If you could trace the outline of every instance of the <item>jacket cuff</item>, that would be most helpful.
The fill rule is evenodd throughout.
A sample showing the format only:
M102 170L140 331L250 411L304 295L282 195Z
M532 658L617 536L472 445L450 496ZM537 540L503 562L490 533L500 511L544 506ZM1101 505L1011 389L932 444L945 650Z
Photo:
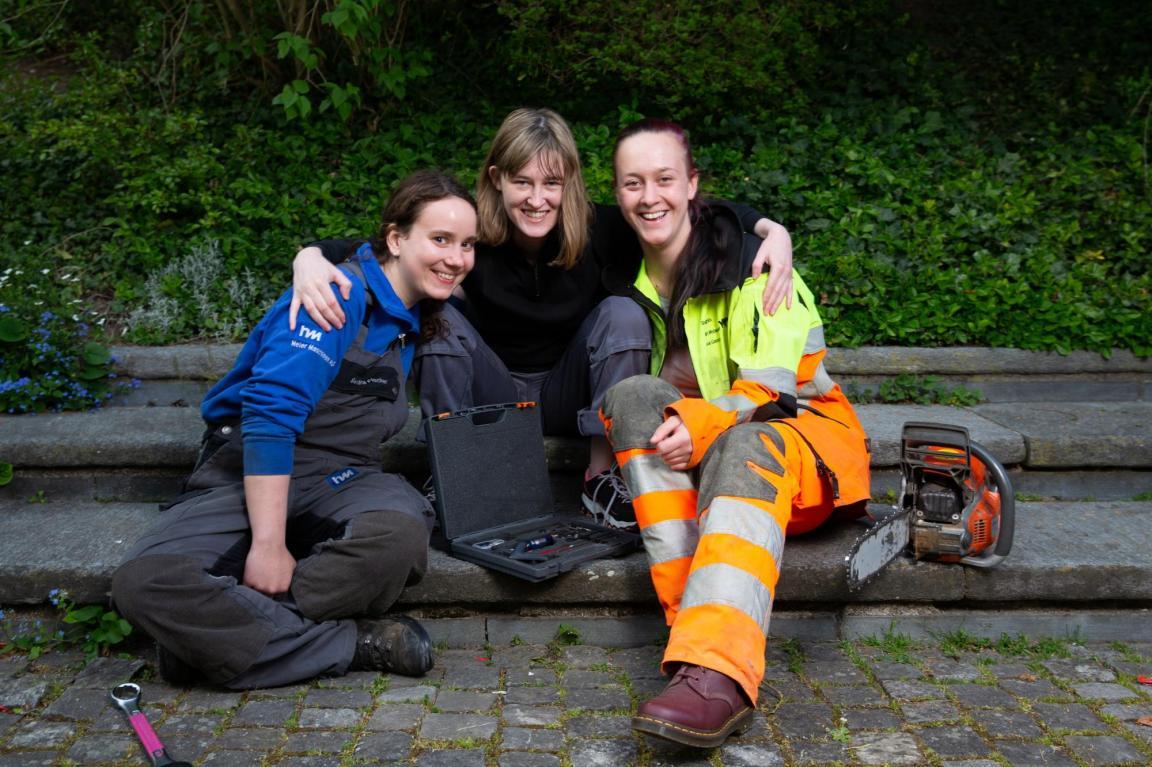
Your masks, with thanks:
M290 475L293 469L295 441L289 440L252 436L245 436L244 441L244 475Z
M695 468L714 441L726 430L735 423L737 413L723 409L703 399L697 398L683 398L665 407L665 417L675 414L681 418L692 439L692 452L688 468Z

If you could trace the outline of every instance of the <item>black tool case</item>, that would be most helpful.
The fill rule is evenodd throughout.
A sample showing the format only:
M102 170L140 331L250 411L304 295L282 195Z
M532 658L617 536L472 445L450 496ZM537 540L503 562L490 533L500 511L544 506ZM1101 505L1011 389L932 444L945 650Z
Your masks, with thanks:
M440 530L437 542L458 558L532 582L547 580L593 559L622 555L640 547L640 535L607 527L579 515L555 513L545 454L540 419L534 403L522 402L483 406L434 416L427 421L427 444L435 491L435 503Z

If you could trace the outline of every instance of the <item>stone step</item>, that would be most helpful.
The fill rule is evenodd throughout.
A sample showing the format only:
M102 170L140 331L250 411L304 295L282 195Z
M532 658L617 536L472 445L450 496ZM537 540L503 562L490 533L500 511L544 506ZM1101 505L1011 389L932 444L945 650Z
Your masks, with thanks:
M830 606L891 604L945 608L1027 607L1142 608L1152 603L1152 502L1026 502L1018 504L1014 550L999 568L990 570L901 559L857 593L846 589L844 559L853 540L864 530L858 523L833 523L809 535L788 539L776 600L781 607L825 609ZM104 600L111 574L127 549L159 514L155 504L0 501L0 605L43 603L52 588L66 588L80 603ZM437 611L522 612L543 609L649 609L655 600L643 551L615 559L599 560L543 583L533 584L495 573L433 550L430 572L423 582L406 590L400 599L403 607Z
M826 363L833 376L845 386L854 385L871 391L883 382L904 374L937 378L942 386L960 386L979 391L987 402L1048 401L1152 401L1152 359L1141 359L1124 350L1115 350L1110 356L1078 351L1067 355L1002 348L962 347L932 348L887 347L864 347L855 349L830 348ZM163 347L116 346L113 350L121 375L141 380L146 385L118 400L119 405L165 405L180 401L195 406L210 384L227 372L241 346L234 345L186 345Z
M872 440L872 461L877 499L897 487L901 427L907 420L959 424L1010 469L1017 491L1027 496L1123 500L1152 492L1152 402L1092 402L1088 403L1000 403L963 408L907 405L859 405L858 412ZM141 500L171 497L194 462L203 425L195 407L114 407L81 413L0 416L0 460L16 467L14 481L0 489L0 498L23 499L41 494L53 498ZM422 484L428 472L425 445L416 439L418 413L412 410L406 429L381 446L381 464ZM586 447L580 439L547 438L545 442L548 463L560 494L572 492L586 463Z

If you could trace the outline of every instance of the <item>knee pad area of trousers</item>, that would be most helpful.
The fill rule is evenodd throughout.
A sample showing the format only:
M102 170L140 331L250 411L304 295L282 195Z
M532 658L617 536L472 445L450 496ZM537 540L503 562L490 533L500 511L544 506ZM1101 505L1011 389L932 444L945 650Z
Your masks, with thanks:
M322 545L316 554L298 564L292 586L292 593L302 614L317 621L360 615L370 612L383 595L390 604L405 586L420 580L427 568L428 530L422 519L401 511L364 512L350 522L345 537Z
M765 441L771 443L782 455L786 454L786 442L774 428L765 424L743 424L728 429L716 439L705 455L700 467L700 503L702 508L709 506L717 495L751 498L773 499L778 488L768 477L783 477L787 468L765 447ZM748 462L762 470L763 474L748 469Z
M178 588L199 583L203 577L203 569L195 558L183 555L163 554L142 556L124 563L113 573L111 585L111 601L116 610L132 623L139 625L140 617L166 605L172 588Z
M651 447L649 440L653 432L663 421L663 411L667 405L681 398L680 392L668 382L650 375L638 375L622 381L611 388L604 399L604 413L611 424L610 438L615 449L622 450Z

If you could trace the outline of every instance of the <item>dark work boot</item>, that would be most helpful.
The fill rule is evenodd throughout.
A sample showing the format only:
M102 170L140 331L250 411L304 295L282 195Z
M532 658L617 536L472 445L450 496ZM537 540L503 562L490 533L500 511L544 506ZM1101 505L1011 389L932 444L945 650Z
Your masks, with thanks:
M731 733L745 730L752 722L754 709L737 683L722 673L701 666L683 664L660 695L640 705L632 721L632 729L682 744L704 748L716 747L722 744Z
M415 620L406 616L395 616L378 619L356 621L357 633L355 653L348 670L375 670L411 676L421 676L433 667L432 643L425 629Z

